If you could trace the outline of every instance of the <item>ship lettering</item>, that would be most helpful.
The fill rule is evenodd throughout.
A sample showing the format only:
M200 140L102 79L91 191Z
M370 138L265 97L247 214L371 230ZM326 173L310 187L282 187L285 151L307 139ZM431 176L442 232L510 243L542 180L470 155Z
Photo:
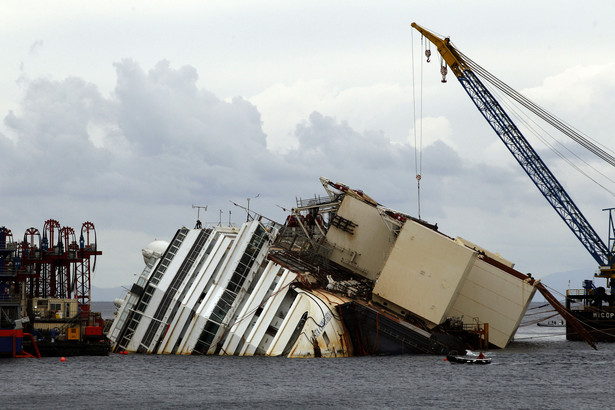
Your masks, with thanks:
M615 313L609 312L594 312L593 314L593 318L596 319L612 319L615 317Z

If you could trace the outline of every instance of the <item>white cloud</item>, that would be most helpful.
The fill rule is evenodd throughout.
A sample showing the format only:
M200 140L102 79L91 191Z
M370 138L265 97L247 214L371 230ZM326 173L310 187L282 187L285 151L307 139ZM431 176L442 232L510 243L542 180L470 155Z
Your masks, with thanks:
M299 81L291 85L277 83L249 99L263 115L263 128L267 136L267 146L273 151L284 153L297 147L297 140L294 134L295 125L307 117L315 110L325 115L344 119L353 128L362 131L383 131L392 141L403 143L407 141L408 131L411 125L411 103L409 89L395 84L382 83L365 86L354 86L343 88L335 86L323 80L313 80L309 81Z
M597 100L605 100L605 91L615 89L615 80L611 74L615 68L615 63L605 64L578 65L571 67L560 73L545 78L540 86L523 90L524 94L541 105L554 107L550 110L565 113L566 117L578 115L579 111L586 114L588 109L595 109Z
M408 141L413 145L426 147L433 144L437 141L442 141L447 145L454 148L457 147L456 141L452 139L452 129L449 119L443 116L439 116L437 117L425 117L415 123L415 129L411 130L412 135L408 137ZM416 136L416 145L414 142Z

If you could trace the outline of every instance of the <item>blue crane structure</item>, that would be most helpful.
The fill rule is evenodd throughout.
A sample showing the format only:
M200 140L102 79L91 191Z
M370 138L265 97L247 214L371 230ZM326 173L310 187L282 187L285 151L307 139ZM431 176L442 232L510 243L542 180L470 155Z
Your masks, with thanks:
M441 38L413 22L412 26L437 47L446 65L442 65L441 69L444 83L447 64L451 69L480 112L543 195L599 265L602 276L613 279L615 259L614 261L613 245L615 241L615 229L611 209L606 209L610 212L609 221L609 247L604 243L565 190L502 107L476 75L475 70L480 68L452 45L449 38ZM615 162L612 158L601 149L593 147L600 152L597 155L610 162ZM582 145L592 144L584 139ZM508 89L507 94L512 90Z

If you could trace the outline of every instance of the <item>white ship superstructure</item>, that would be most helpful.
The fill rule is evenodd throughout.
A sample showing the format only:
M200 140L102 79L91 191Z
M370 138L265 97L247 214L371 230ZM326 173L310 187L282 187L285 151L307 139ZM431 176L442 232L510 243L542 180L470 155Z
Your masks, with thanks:
M348 356L352 347L341 339L343 326L339 318L335 319L335 305L313 297L305 297L307 291L296 290L291 286L297 278L297 274L271 261L266 260L267 253L277 231L256 220L244 224L240 229L232 227L216 227L205 229L180 229L165 252L156 254L146 249L146 268L123 300L109 334L116 351L169 354L206 354L281 355L306 356L313 355L315 345L323 356ZM330 293L329 299L341 303L340 297Z
M189 336L184 339L178 348L180 352L205 354L214 352L222 336L226 333L226 329L232 322L238 309L244 301L248 289L257 275L261 273L260 267L266 256L269 246L270 235L275 235L275 231L270 234L258 220L244 224L227 256L223 261L220 269L213 277L212 286L202 292L203 298L199 305L195 307L195 315L187 326Z
M200 263L194 270L184 287L184 291L178 296L177 311L167 320L168 328L159 351L163 353L176 353L185 337L190 334L189 330L199 308L208 294L227 261L229 253L233 246L237 237L238 229L234 228L215 227L206 245Z
M169 330L169 322L173 320L179 308L178 303L182 295L190 291L189 283L200 285L204 276L209 272L204 272L205 268L212 269L208 263L217 260L227 252L226 248L220 249L223 244L230 246L237 235L236 228L194 229L183 227L178 231L164 253L147 258L144 271L128 293L109 332L110 339L114 341L119 349L130 351L153 352L161 337L161 332ZM215 248L218 252L210 253ZM149 250L143 250L145 255Z

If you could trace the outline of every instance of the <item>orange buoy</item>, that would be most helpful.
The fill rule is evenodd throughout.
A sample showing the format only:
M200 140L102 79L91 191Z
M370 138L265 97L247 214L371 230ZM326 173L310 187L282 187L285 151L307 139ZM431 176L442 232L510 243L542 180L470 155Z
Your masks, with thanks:
M61 357L60 361L61 359L61 362L65 362L66 361L65 357Z

